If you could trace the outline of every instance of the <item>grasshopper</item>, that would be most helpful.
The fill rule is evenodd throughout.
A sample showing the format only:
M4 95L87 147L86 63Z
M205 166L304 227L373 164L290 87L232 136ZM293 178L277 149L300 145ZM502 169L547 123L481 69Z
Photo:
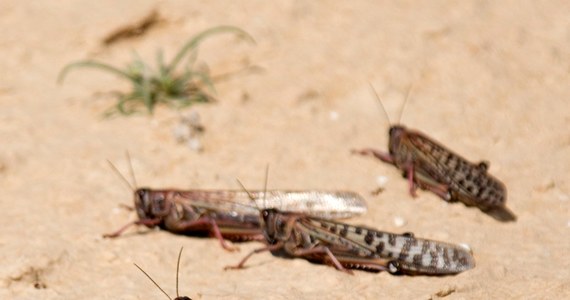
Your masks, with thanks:
M274 208L260 209L260 217L264 236L267 246L253 251L243 258L238 265L226 267L226 269L237 269L244 268L245 263L253 254L265 251L283 251L291 257L302 257L315 262L331 264L337 269L351 274L351 269L358 269L368 271L387 271L393 274L428 275L447 275L459 273L474 267L475 262L471 252L468 248L447 243L417 238L412 233L396 234L385 232L362 226L356 226L306 215L301 213L289 212L281 212Z
M181 247L178 257L177 261L176 278L176 295L177 297L173 299L176 300L192 300L192 299L186 296L179 296L179 291L178 287L179 283L179 268L182 250L183 250L183 247ZM149 275L139 266L135 263L133 264L156 285L160 291L162 291L168 298L168 299L172 300L172 299L156 282L152 279L150 275Z
M415 198L417 187L433 192L444 200L450 202L461 201L467 206L474 206L498 220L503 221L515 221L516 217L506 206L507 191L505 185L499 180L487 172L490 166L489 162L483 161L476 163L472 163L421 132L416 130L409 129L400 124L390 125L389 134L388 153L369 148L351 151L357 154L373 156L402 170L404 177L408 178L410 194ZM372 88L386 116L388 116L377 94ZM410 91L408 91L407 101Z
M250 199L246 192L239 190L180 190L172 189L154 190L147 188L133 188L121 174L122 179L132 188L134 196L134 205L139 219L129 223L113 233L105 234L104 237L114 238L119 236L128 228L133 225L143 225L149 228L158 227L174 233L196 235L206 233L218 239L224 249L232 251L237 249L226 244L225 239L236 241L263 240L263 235L260 227L258 210L250 206L240 204L249 203ZM362 197L353 192L343 191L288 191L274 190L272 191L254 191L249 193L258 199L266 199L263 204L269 207L278 207L290 211L304 212L308 214L325 218L345 218L366 212L366 205ZM111 164L112 168L120 175L117 169Z

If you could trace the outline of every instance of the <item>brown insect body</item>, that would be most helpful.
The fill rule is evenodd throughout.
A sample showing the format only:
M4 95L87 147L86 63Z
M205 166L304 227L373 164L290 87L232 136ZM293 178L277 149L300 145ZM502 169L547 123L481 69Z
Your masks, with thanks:
M410 130L400 125L390 127L389 153L395 166L406 171L411 164L416 177L415 181L421 188L431 190L447 201L459 201L469 206L475 206L502 221L516 221L516 216L506 208L507 191L504 184L487 172L490 163L484 161L477 163L472 163L448 149L419 131Z
M132 225L144 225L150 228L157 227L176 233L196 235L206 233L219 239L223 247L228 250L235 249L225 244L224 239L235 241L264 240L260 226L258 209L251 207L251 201L247 192L234 190L189 190L185 191L172 189L156 190L145 188L139 188L134 193L134 204L139 220L128 224L114 233L105 235L107 237L117 237L126 229ZM254 191L250 193L257 199L265 198L264 202L258 202L258 206L269 207L279 207L288 211L301 211L311 215L329 218L345 218L366 212L366 206L364 200L357 194L352 192L336 191Z
M414 197L416 187L432 191L443 199L450 202L459 201L468 206L475 206L500 221L516 221L516 216L506 208L506 202L507 192L504 184L486 171L489 167L489 162L472 163L420 132L408 129L401 125L390 126L389 135L389 152L385 153L374 149L365 149L354 152L366 155L370 154L401 169L410 182L410 192Z
M249 257L255 253L267 250L271 251L282 250L287 254L294 257L303 257L310 260L334 265L339 270L350 273L350 269L357 269L371 271L387 271L393 274L446 275L459 273L474 267L475 262L470 250L457 245L417 238L412 233L398 234L388 233L365 227L350 225L334 221L310 217L298 213L280 212L274 209L266 209L261 211L261 216L263 220L264 236L269 246L256 250L248 255L237 266L229 268L242 268Z
M215 199L233 199L236 194L230 191L205 191L153 190L142 188L135 191L135 206L140 224L145 225L150 228L157 226L165 230L179 234L193 234L208 233L218 238L218 233L225 239L236 241L244 241L261 239L258 216L243 214L236 210L225 210L221 207L211 209L195 205L207 201L209 207L213 207L217 204L211 201Z

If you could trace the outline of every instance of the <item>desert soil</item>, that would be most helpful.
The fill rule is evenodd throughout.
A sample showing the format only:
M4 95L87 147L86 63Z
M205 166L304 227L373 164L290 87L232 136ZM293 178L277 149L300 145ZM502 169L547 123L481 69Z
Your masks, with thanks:
M570 297L570 103L570 3L566 1L355 1L225 1L221 2L171 1L0 1L0 141L0 183L3 197L0 203L0 299L161 299L165 298L132 264L137 262L172 296L175 292L175 265L179 247L184 246L180 276L181 292L195 299L436 299L560 299ZM214 239L186 237L142 228L132 229L122 238L111 240L100 237L137 217L120 205L132 205L132 194L109 168L107 158L128 175L127 149L131 155L139 186L236 189L236 177L252 188L262 188L265 164L271 164L270 187L277 189L351 189L367 198L369 213L348 221L394 232L414 232L417 236L470 245L478 262L476 268L453 277L402 276L359 272L352 276L300 259L284 259L265 253L253 257L245 271L223 271L224 266L236 263L248 252L261 246L256 243L240 244L240 253L225 252ZM132 58L134 51L153 64L158 48L170 59L186 40L202 30L222 24L240 26L257 40L253 46L228 35L211 38L202 45L199 60L208 65L212 74L230 73L251 63L262 71L238 74L216 83L218 102L186 109L198 113L206 130L201 139L204 151L198 152L176 142L172 132L180 117L178 112L161 106L152 117L144 114L103 119L101 114L114 103L113 91L127 91L130 85L110 74L88 69L71 72L63 85L56 85L56 76L67 62L89 58L124 67ZM489 160L491 172L508 186L508 206L519 216L516 223L500 223L473 208L447 203L423 190L416 199L411 198L399 171L374 159L350 155L351 148L372 147L386 150L388 122L368 86L374 84L392 121L396 121L409 86L415 86L401 122L419 129L472 161ZM161 20L139 36L105 45L101 42L116 30L140 20L157 8ZM372 195L383 175L387 180L383 193Z

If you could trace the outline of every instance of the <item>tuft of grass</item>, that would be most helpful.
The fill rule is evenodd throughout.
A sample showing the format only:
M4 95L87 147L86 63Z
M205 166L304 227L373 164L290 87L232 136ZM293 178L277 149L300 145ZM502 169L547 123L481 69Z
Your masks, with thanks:
M232 33L249 42L255 43L254 39L246 32L239 28L231 26L218 26L204 31L194 36L183 46L169 63L165 63L161 50L157 54L157 70L153 69L138 56L124 70L95 60L82 60L68 64L62 69L58 77L58 83L62 83L69 72L77 68L96 68L114 74L131 82L132 88L128 94L119 93L116 105L105 112L106 116L117 114L128 115L140 111L141 106L145 108L149 114L152 114L156 105L163 104L179 109L196 103L213 101L213 97L203 89L206 87L212 93L216 94L211 77L206 71L199 71L194 64L197 58L199 45L206 38L213 35L223 33ZM185 61L184 68L179 66Z

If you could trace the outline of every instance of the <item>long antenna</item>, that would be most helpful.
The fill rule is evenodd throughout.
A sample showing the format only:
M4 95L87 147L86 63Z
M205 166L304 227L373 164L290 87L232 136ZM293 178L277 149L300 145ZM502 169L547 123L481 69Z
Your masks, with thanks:
M401 120L403 116L404 111L406 107L411 94L414 88L415 84L413 82L408 88L404 102L398 118L398 124L401 124Z
M135 186L135 187L139 187L138 186L134 172L133 166L132 165L132 161L130 155L128 151L126 151L126 155L129 165L129 171L132 179Z
M179 268L180 264L181 254L183 250L183 248L182 246L179 252L177 263L176 278L176 295L178 299L179 297Z
M134 192L135 190L135 189L129 181L124 177L113 163L109 160L107 160L107 161L112 169L118 176L127 186L130 190Z
M369 82L370 87L377 100L380 105L381 110L390 124L391 124L389 116L377 92L373 86L371 82Z
M255 202L255 198L250 192L239 179L236 178L236 180L241 187L248 195L248 196L253 203L254 201L254 205L255 203L257 209L259 209L259 208L256 201ZM242 205L248 207L252 207L247 205L239 203L236 202L235 204ZM232 203L234 203L234 202L230 202ZM229 202L231 201L227 201Z
M267 207L266 201L267 193L268 180L269 168L269 162L266 166L265 175L264 187L263 200L263 204L265 210Z
M167 296L169 300L173 300L172 299L158 284L140 267L135 263L133 264L154 283L159 289L161 291Z

